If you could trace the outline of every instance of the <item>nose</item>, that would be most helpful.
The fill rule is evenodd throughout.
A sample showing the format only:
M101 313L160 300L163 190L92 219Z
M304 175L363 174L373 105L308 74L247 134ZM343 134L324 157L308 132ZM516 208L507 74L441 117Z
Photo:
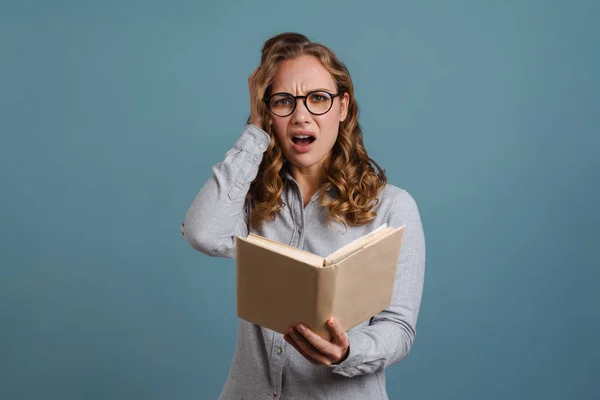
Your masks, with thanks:
M296 108L293 113L292 116L292 123L297 123L304 122L308 121L311 117L310 113L306 107L303 100L301 99L297 99Z

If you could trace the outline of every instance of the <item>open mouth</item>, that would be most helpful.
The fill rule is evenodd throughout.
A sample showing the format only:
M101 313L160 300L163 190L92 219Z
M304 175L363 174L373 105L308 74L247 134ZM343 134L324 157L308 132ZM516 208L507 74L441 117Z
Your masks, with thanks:
M292 141L296 144L301 146L310 144L316 140L314 137L306 135L298 135L300 136L296 136L292 137Z

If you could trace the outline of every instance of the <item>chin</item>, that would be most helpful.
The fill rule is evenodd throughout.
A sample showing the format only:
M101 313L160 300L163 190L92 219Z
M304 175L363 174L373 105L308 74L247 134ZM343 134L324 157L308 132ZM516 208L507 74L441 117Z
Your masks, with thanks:
M303 155L293 154L289 156L287 155L285 156L288 161L295 166L301 168L306 168L311 167L323 161L326 155L321 155L307 154Z

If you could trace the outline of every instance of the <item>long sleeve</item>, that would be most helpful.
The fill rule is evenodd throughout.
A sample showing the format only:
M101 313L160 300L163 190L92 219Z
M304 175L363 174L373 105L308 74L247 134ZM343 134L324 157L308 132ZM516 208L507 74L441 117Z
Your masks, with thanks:
M331 366L333 372L348 377L373 373L398 362L407 356L413 343L416 332L417 319L420 307L423 289L425 266L425 240L421 221L417 205L411 195L403 189L395 199L389 212L388 226L398 227L406 224L401 252L396 273L391 305L371 319L369 325L355 328L347 332L350 344L348 357L340 364Z
M261 161L270 141L269 135L261 129L251 124L247 124L234 146L225 155L225 159L212 167L212 175L200 190L194 199L181 225L181 232L183 236L194 248L207 255L231 258L235 258L235 244L236 234L245 237L248 233L248 210L246 196L252 182L257 175Z

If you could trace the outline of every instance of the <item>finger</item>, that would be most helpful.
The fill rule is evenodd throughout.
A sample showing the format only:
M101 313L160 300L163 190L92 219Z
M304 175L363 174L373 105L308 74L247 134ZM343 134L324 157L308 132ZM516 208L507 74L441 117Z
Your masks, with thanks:
M336 358L337 349L335 345L318 335L311 330L307 327L302 324L298 326L298 331L316 350L325 355L329 358ZM304 326L304 329L300 328Z
M315 365L320 365L320 363L315 360L303 351L289 334L285 334L287 335L284 335L284 339L293 347L306 359L311 363Z
M329 329L331 330L333 337L333 342L343 347L345 347L349 345L348 337L346 332L342 328L339 324L334 318L330 318L328 322Z
M315 365L320 365L320 363L315 360L303 351L289 334L285 334L284 338L291 346L295 348L297 352L301 354L304 358L312 364Z
M321 364L328 365L332 362L328 358L328 356L320 352L316 349L293 327L289 332L289 334L294 340L299 347L308 355L315 360Z

